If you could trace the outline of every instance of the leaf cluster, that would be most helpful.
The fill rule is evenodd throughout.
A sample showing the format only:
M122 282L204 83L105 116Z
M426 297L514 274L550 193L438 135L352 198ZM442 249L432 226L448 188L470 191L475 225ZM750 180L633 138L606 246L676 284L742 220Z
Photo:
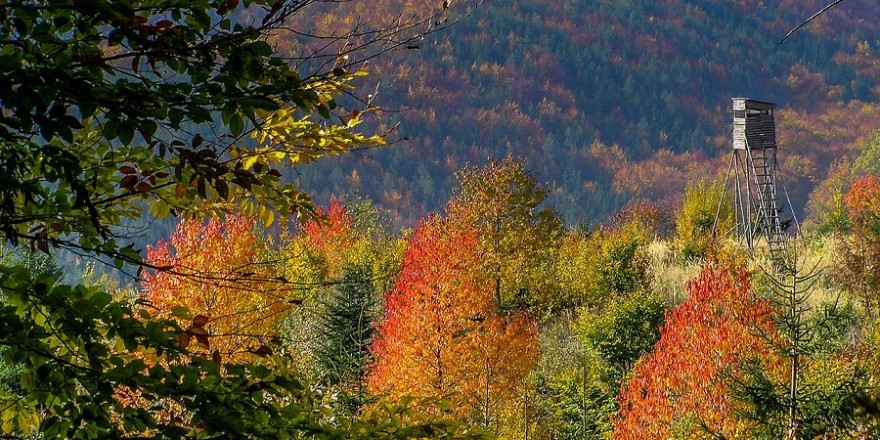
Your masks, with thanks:
M666 309L664 301L659 297L636 293L626 297L612 300L597 317L590 313L581 313L580 326L581 337L587 347L596 352L600 358L615 370L618 378L622 379L643 354L651 352L660 337L660 330L665 320Z
M713 239L716 234L723 235L734 228L734 213L730 201L724 199L724 186L719 182L708 182L702 181L688 184L685 190L685 198L681 208L677 213L676 230L683 257L688 258L694 257L699 258L710 256L712 249L715 245Z
M558 247L563 231L561 220L554 210L544 207L546 191L531 171L527 170L521 160L508 157L502 160L492 162L483 167L470 167L457 174L459 184L446 207L450 224L453 228L476 231L479 235L481 258L481 270L495 278L495 298L500 307L524 307L536 305L552 295L552 286L546 284L548 270L553 253Z
M0 234L13 245L24 239L45 252L52 245L100 255L119 265L141 262L135 251L115 241L121 219L141 218L145 206L158 219L173 215L220 215L233 206L248 215L258 214L269 225L277 216L299 215L304 219L316 213L309 197L283 179L278 167L311 162L320 156L385 145L388 132L368 137L355 131L361 112L338 124L330 122L338 97L352 92L351 80L366 73L348 63L302 76L265 41L267 35L314 2L252 1L136 2L62 0L47 4L13 3L0 16L0 70L3 99L0 120L0 154L4 158L0 197ZM259 147L241 138L246 130L259 140Z

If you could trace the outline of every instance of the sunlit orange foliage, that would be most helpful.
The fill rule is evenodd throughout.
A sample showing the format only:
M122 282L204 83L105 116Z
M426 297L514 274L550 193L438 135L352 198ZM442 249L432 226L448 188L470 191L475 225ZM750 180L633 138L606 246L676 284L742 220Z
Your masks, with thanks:
M467 350L460 336L454 337L454 333L484 319L483 311L491 304L491 299L479 293L489 290L490 283L475 276L466 269L476 264L477 256L473 251L478 243L476 233L463 233L453 236L445 236L430 223L424 223L414 233L404 256L403 269L393 290L386 293L384 315L377 329L380 335L370 349L376 359L368 378L371 390L375 392L385 392L394 397L405 395L441 395L450 393L460 373L460 362Z
M880 219L880 176L872 175L858 179L853 183L849 192L845 195L844 200L848 210L850 217L857 226L868 228L874 227L873 223Z
M841 242L834 254L834 270L831 276L848 292L861 300L866 312L871 319L877 316L880 302L877 292L880 287L880 176L871 175L859 179L853 182L850 190L843 198L852 226L852 233Z
M394 288L385 294L385 313L377 329L379 335L370 349L374 357L367 380L371 392L397 398L404 396L450 396L459 414L477 416L487 423L492 421L499 405L516 390L538 359L537 327L525 314L500 315L496 313L491 279L474 270L481 256L477 251L479 241L476 233L467 231L447 232L444 220L434 219L420 225L410 238L399 278Z
M320 218L310 220L303 225L303 231L309 242L319 254L323 256L330 268L341 268L344 264L345 253L358 239L354 226L354 218L348 214L346 207L342 204L335 200L331 200L329 207L325 209L319 207L318 212Z
M770 303L750 292L749 274L741 270L734 272L720 267L706 267L698 278L688 284L689 298L668 315L654 352L648 355L633 369L630 381L624 385L619 399L620 410L615 420L614 439L635 439L704 438L707 430L721 438L745 438L748 426L736 417L737 404L729 392L730 374L742 360L763 357L762 362L772 362L767 341L758 336L758 329L772 335L773 329Z
M191 315L207 317L207 323L201 326L208 335L201 335L199 329L193 332L193 343L199 342L199 347L224 361L251 360L253 354L273 332L273 328L290 305L272 267L259 259L264 246L257 238L254 228L255 220L236 215L227 215L224 222L213 218L206 224L198 220L190 220L179 223L169 242L161 241L155 246L148 246L146 259L150 264L165 269L145 274L143 285L143 296L152 306L148 309L153 316L177 319L182 328L193 325L192 319L180 319L179 305L188 308Z

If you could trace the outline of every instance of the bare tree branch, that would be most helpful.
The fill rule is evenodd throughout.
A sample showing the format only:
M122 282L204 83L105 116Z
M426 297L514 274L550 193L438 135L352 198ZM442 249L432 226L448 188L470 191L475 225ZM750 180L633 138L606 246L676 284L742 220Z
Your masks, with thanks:
M845 0L836 0L831 3L827 5L822 9L814 14L806 20L802 22L788 32L777 44L780 45L794 33L798 30L817 18L826 12L844 1Z

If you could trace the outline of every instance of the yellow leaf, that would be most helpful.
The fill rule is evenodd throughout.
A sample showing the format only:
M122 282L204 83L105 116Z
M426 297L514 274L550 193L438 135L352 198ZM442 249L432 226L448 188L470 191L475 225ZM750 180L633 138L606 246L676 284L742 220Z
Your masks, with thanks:
M269 156L271 159L277 162L283 162L286 157L287 155L288 154L282 151L276 151L278 152L271 153Z
M249 217L253 216L254 212L254 204L250 201L248 200L243 203L241 208L243 213L245 217Z
M244 159L243 163L242 164L245 169L249 169L253 167L254 164L258 161L259 157L260 156L254 155L253 155Z
M275 211L272 209L267 209L262 219L263 220L266 227L268 227L272 225L274 221L275 215Z
M0 426L4 435L12 435L14 426L13 421L15 413L11 410L6 410L2 412L2 426ZM5 400L0 403L3 407L8 407L7 403Z

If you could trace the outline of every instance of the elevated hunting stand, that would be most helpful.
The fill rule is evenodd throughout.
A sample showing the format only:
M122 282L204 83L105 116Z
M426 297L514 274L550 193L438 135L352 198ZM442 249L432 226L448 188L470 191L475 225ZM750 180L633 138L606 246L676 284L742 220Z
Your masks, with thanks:
M733 152L725 181L725 193L732 173L734 178L734 207L736 222L735 228L738 241L745 243L751 251L762 236L768 244L771 259L775 262L782 256L786 247L785 227L787 222L781 218L782 208L780 204L778 188L779 184L775 123L773 113L776 104L740 98L733 98ZM796 226L799 229L790 201L783 185L786 200ZM720 203L715 221L717 225L721 207Z

